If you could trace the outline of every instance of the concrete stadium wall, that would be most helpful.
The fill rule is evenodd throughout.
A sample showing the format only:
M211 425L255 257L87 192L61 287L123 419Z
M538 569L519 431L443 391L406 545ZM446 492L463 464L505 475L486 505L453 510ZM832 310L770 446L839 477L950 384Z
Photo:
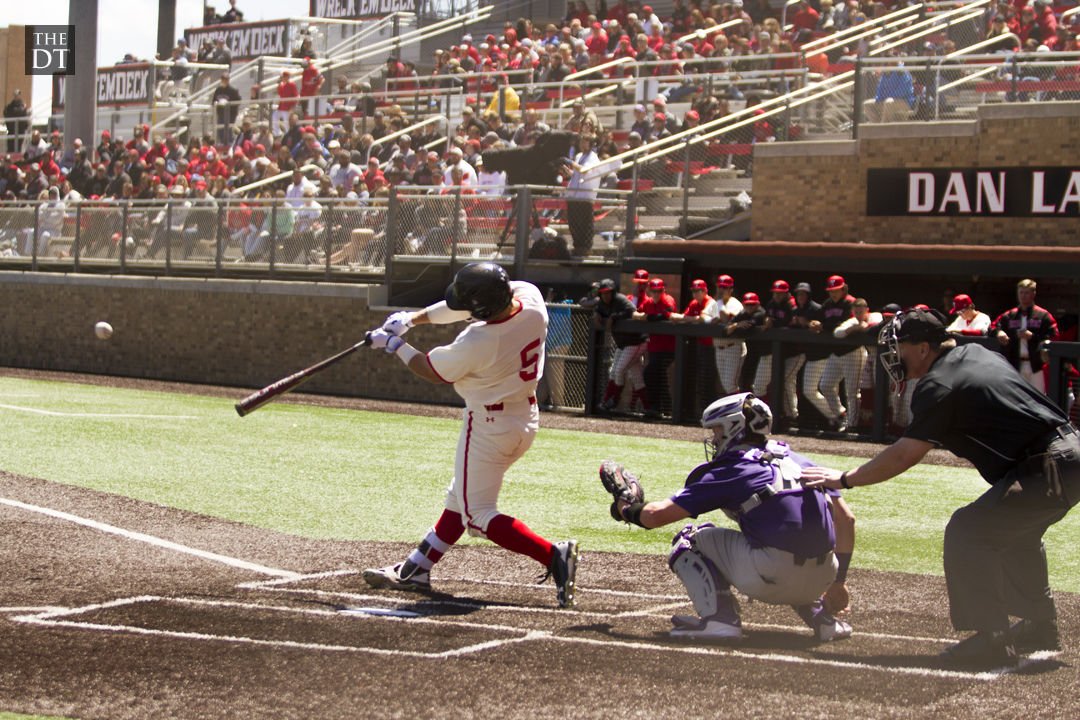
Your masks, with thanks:
M382 288L339 284L0 272L0 366L66 371L258 388L355 344L364 331L378 326L393 308L378 307ZM411 375L395 357L371 350L362 350L306 382L303 391L353 396L455 404L460 400L449 385L432 385ZM423 350L452 340L461 326L421 326L410 331L409 339ZM115 333L107 342L96 339L92 328L101 319L112 324Z
M867 217L866 176L869 168L942 168L1060 166L1074 166L1080 156L1080 102L1050 103L1010 103L979 106L976 120L933 123L898 123L860 126L858 140L761 144L755 147L751 241L829 242L1053 246L1076 245L1076 218L902 217Z

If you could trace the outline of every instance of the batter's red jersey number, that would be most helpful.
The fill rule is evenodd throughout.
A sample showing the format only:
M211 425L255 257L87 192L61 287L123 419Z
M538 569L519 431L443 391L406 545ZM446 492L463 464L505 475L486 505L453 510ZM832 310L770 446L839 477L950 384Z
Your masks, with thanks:
M518 373L522 380L528 382L536 379L538 375L539 352L534 352L541 345L541 340L537 338L522 349L520 353L522 368Z

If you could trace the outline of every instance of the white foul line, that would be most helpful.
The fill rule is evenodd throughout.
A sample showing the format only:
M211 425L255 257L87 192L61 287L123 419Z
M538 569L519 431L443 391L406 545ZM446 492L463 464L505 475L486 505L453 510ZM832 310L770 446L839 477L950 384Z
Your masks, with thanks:
M175 551L238 568L280 578L297 578L299 573L267 567L240 559L226 556L194 548L146 534L121 528L53 509L37 506L6 498L0 498L0 504L34 512L133 540Z
M5 409L59 417L82 418L129 419L198 419L198 416L184 415L133 414L115 413L84 413L53 411L6 404L0 404L0 408Z

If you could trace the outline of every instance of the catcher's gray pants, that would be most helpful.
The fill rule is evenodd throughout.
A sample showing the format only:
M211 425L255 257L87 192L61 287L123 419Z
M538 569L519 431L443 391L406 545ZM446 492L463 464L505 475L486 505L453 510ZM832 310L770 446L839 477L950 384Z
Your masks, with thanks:
M798 419L797 392L797 376L805 361L805 355L800 354L784 359L784 414L793 419ZM772 354L763 356L759 359L752 386L753 393L758 397L762 397L769 393L771 387L772 373Z
M1055 606L1049 583L1043 535L1049 526L1059 521L1080 498L1080 438L1073 432L1050 443L1046 452L1023 461L972 503L957 510L946 527L944 539L944 567L953 626L958 630L992 631L1008 629L1010 616L1039 621L1055 619Z
M719 345L715 345L715 359L720 387L721 396L739 393L739 376L747 351L745 342L741 340L721 340Z
M721 574L744 595L769 604L788 605L800 605L818 600L835 578L838 562L832 550L819 558L799 558L789 552L770 547L751 548L749 541L741 532L727 528L707 528L698 532L694 538L695 548L713 562Z

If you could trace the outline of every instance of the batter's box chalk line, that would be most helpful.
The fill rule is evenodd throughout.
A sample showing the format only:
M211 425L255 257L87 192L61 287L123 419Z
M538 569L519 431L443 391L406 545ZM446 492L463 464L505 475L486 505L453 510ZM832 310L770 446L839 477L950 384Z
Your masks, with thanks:
M874 672L962 680L991 681L1011 672L1023 669L1043 659L1032 657L1016 668L977 672L967 672L927 668L886 666L860 662L793 655L774 652L758 653L723 647L669 645L639 641L612 640L562 636L549 631L486 623L439 619L428 617L405 618L392 614L344 613L334 610L273 605L236 601L178 597L174 598L147 595L117 599L75 608L58 609L12 617L15 622L44 627L57 627L109 633L124 633L182 641L197 641L271 647L327 653L362 653L386 656L400 656L429 659L446 659L473 654L513 644L534 641L607 647L617 651L634 650L658 653L729 658L750 661L836 668L851 671ZM147 603L174 604L265 613L269 612L328 618L348 618L363 622L385 622L458 628L513 635L489 640L439 652L425 652L352 645L339 645L189 631L179 631L132 625L99 623L72 619L93 612Z

